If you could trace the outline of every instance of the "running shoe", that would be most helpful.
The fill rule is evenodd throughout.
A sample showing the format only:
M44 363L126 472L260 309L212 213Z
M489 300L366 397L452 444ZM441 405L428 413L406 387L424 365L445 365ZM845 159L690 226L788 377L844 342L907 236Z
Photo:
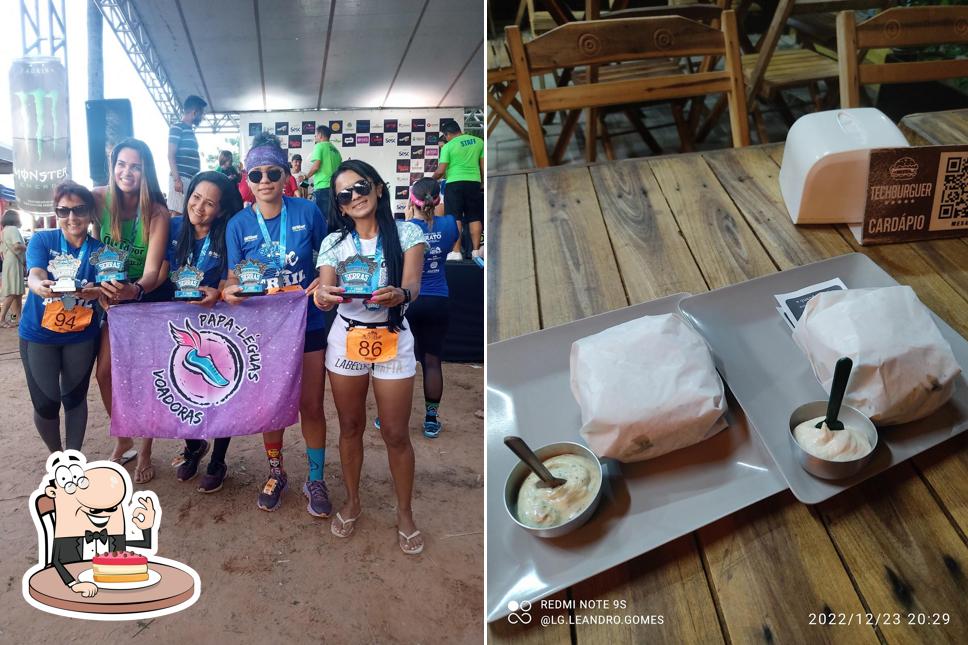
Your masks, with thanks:
M176 472L176 477L178 481L184 482L193 479L197 474L200 461L207 452L210 444L206 441L203 441L201 446L193 451L186 446L181 454L182 460Z
M210 463L206 473L200 480L197 490L202 493L215 493L221 489L227 474L227 467L225 463Z
M258 498L258 507L263 510L272 512L277 509L281 504L281 497L288 484L287 476L284 471L270 471L269 476Z
M423 433L425 437L433 439L437 438L442 429L442 423L439 421L425 421L423 425Z
M324 481L318 480L304 482L303 493L309 501L307 507L307 511L315 517L328 518L332 512L332 505L328 496L328 490Z

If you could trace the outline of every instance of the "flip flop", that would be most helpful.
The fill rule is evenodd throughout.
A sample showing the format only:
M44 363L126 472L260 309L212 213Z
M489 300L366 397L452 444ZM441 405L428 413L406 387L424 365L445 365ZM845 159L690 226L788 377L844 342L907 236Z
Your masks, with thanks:
M137 457L138 451L132 448L122 454L120 457L111 459L109 460L120 465L123 466L133 460Z
M351 536L355 527L355 523L362 513L352 518L344 520L338 511L336 514L336 520L331 523L331 531L333 535L342 538L347 538ZM337 529L337 520L339 523L341 529Z
M134 480L136 484L144 484L152 480L154 476L154 471L153 464L149 463L148 465L142 468L136 468Z
M417 530L409 536L398 530L398 536L404 540L399 542L400 548L406 555L415 555L419 554L423 551L424 545L422 542L417 548L407 548L411 540L421 535L421 531Z

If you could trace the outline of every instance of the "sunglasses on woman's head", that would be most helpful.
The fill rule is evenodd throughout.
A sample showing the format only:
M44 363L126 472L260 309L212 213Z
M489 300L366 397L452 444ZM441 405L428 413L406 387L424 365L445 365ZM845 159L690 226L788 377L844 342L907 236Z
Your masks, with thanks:
M347 205L352 201L354 192L358 195L362 197L369 195L372 189L372 185L367 179L362 179L349 187L337 193L336 200L339 205Z
M283 170L276 168L272 168L265 173L267 176L270 182L277 182L282 178ZM247 175L249 180L254 183L261 183L263 176L263 172L259 170L252 170Z
M86 205L79 205L81 206L68 207L60 206L55 208L55 213L58 218L68 218L72 213L77 217L87 217L90 211Z

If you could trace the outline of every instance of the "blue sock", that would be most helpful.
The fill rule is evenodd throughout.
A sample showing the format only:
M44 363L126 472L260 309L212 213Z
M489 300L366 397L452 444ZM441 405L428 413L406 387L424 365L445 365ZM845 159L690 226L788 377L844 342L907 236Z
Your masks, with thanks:
M307 448L306 451L309 464L309 481L319 481L323 480L325 452L325 448Z

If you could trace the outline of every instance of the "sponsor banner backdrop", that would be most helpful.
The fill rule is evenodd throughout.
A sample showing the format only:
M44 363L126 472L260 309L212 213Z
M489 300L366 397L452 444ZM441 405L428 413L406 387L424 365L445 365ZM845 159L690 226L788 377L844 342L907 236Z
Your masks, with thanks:
M250 298L243 306L231 307L219 301L210 311L184 303L131 304L112 308L110 332L112 347L113 396L111 435L186 439L217 437L259 433L292 425L298 418L307 299L302 290L261 297Z
M312 134L315 124L327 124L335 131L331 141L339 149L343 159L360 159L374 166L385 181L396 187L404 188L396 175L403 173L403 164L397 164L398 160L406 161L408 172L418 172L409 165L409 158L436 157L439 153L433 142L439 138L439 124L448 120L463 121L462 109L429 109L418 109L256 112L240 114L240 130L251 134L241 140L241 151L243 158L255 133L268 128L279 134L290 157L299 152L306 161L313 148ZM432 174L437 164L425 163L424 175ZM301 134L300 141L291 135Z

